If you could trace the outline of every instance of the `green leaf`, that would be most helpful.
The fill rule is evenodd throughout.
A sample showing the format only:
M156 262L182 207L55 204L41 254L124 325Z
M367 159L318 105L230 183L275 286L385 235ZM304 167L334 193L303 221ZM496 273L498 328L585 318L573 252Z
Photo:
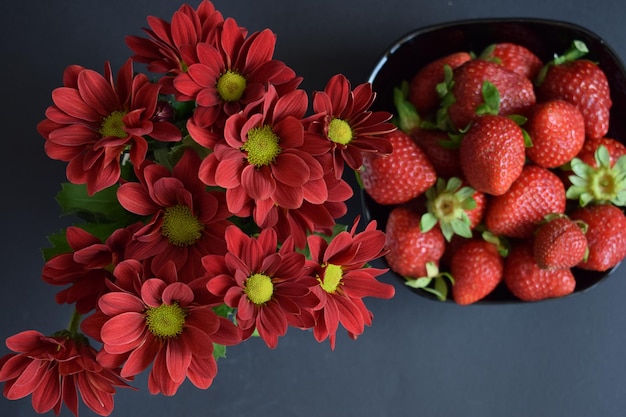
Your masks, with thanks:
M61 191L57 194L56 199L61 208L63 215L74 215L87 221L96 223L107 222L113 222L120 223L135 217L121 206L117 198L117 190L119 186L115 185L98 192L91 196L88 194L86 185L81 184L63 183Z
M429 212L423 214L420 220L420 230L425 233L432 229L437 223L438 221L437 217L433 214Z
M219 360L221 358L225 358L226 356L226 346L220 344L214 343L213 344L213 356L215 360Z
M56 233L47 236L47 240L51 243L52 247L42 248L41 250L43 257L46 262L55 256L62 254L71 252L72 250L67 241L66 236L66 232L67 231L63 230Z
M454 219L450 223L454 232L455 233L463 237L468 238L472 237L472 232L470 228L469 222L464 221L459 219Z
M414 288L426 288L430 283L432 279L433 278L427 277L420 277L422 278L411 279L407 279L405 283L408 286Z
M491 82L486 79L483 83L481 90L483 99L483 103L476 110L476 114L482 115L487 114L491 114L495 115L498 114L500 105L500 95L497 87Z

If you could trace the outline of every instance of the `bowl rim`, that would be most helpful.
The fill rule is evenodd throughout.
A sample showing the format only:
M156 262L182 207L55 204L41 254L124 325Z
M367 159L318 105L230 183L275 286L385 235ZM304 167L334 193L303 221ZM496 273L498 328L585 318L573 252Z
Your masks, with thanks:
M403 45L417 37L424 34L453 27L476 25L503 24L536 24L566 28L570 30L575 30L580 32L600 43L604 46L606 50L620 67L624 68L624 64L614 49L601 36L587 28L570 21L544 18L524 17L497 17L495 18L482 18L460 19L438 23L421 27L408 31L391 43L379 57L369 75L367 79L368 83L373 84L382 68L391 56Z

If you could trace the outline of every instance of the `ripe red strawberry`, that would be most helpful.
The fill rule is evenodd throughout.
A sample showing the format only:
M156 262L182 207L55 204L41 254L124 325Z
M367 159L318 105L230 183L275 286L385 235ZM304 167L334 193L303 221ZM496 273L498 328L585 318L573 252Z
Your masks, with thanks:
M515 72L533 81L543 66L543 63L540 58L527 48L519 44L507 42L502 43L496 43L489 46L481 53L480 57L484 59L491 60L514 72Z
M536 301L551 298L561 297L570 294L574 291L576 284L574 276L571 269L556 269L552 270L540 268L534 260L532 241L525 240L512 247L504 263L504 282L513 295L524 301Z
M366 153L363 157L363 165L360 172L360 177L365 190L378 204L397 204L406 202L420 195L436 182L436 173L427 157L410 136L401 131L397 131L386 135L392 146L392 154L384 155Z
M441 130L420 128L415 130L410 134L427 156L434 168L438 177L446 178L455 177L460 177L462 173L459 162L459 155L458 146L454 147L447 133Z
M502 281L504 262L495 245L479 238L467 240L460 246L452 256L450 268L450 272L454 280L454 284L452 287L452 297L457 304L464 305L473 303L482 299L492 292L497 285Z
M547 269L562 269L574 267L583 260L587 252L587 240L585 236L586 226L584 223L574 221L564 215L558 215L556 216L549 216L546 222L542 223L538 226L534 236L533 247L533 252L535 261L540 268Z
M507 192L499 196L495 196L489 201L484 220L487 229L497 236L502 236L518 238L526 238L531 237L537 224L543 220L546 215L553 213L564 213L566 205L565 187L559 177L548 169L533 165L526 165L518 179L513 183Z
M457 52L432 61L417 72L410 80L409 98L410 102L414 105L418 113L423 116L427 115L436 111L440 103L440 98L437 92L436 88L438 84L444 81L444 66L448 65L452 70L472 58L468 52Z
M528 79L493 62L481 59L472 59L454 70L451 93L454 97L454 101L447 109L450 121L457 130L463 129L475 118L480 106L486 103L489 108L488 112L492 114L508 115L517 114L524 114L525 110L536 102L536 98L532 82ZM490 82L497 90L498 94L497 101L483 95L483 86L486 81Z
M605 271L613 267L623 260L626 255L626 216L621 209L611 204L599 204L579 208L570 214L570 218L574 220L580 220L587 224L586 238L588 243L589 253L586 261L578 264L577 266L583 269L599 271Z
M612 103L608 81L604 71L593 61L581 58L587 51L586 46L577 40L571 49L567 51L563 57L556 58L545 66L537 81L536 93L539 101L546 101L552 99L560 99L568 101L576 105L584 116L586 136L596 138L607 135L609 124L610 110Z
M422 232L420 225L421 213L404 206L396 206L390 213L386 224L387 247L389 251L384 258L392 270L402 276L414 278L427 276L426 262L432 262L438 265L445 249L445 240L439 228L436 227L427 232Z
M621 156L626 155L626 145L612 138L603 137L599 138L588 138L586 139L580 152L575 156L592 167L597 167L595 159L595 152L600 145L604 145L608 151L610 159L610 166L612 167Z
M532 141L532 145L526 149L527 157L541 167L554 168L562 165L569 161L579 153L585 140L585 128L583 116L576 106L566 101L556 99L537 103L529 109L527 120L524 126Z
M476 118L462 139L459 150L460 165L466 180L473 189L492 195L500 195L507 191L511 185L518 177L522 171L525 161L525 149L524 138L521 128L512 120L504 116L492 115L485 115Z

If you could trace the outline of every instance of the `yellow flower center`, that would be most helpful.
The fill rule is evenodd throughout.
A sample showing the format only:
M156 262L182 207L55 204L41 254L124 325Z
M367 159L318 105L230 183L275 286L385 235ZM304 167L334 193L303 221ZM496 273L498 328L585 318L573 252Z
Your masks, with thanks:
M150 332L157 337L164 338L170 338L178 336L182 333L187 313L185 309L175 303L170 305L164 304L158 307L149 307L146 312L146 323Z
M193 245L201 236L201 232L204 226L191 212L190 207L183 205L176 205L165 209L164 213L163 222L161 228L161 234L168 239L171 244L180 247Z
M246 281L244 291L250 301L257 305L263 304L270 300L273 294L274 287L271 278L263 274L257 273L250 276Z
M246 79L241 75L228 69L225 73L220 76L217 82L217 91L223 101L232 102L239 100L245 91L246 85Z
M353 138L353 133L351 128L349 124L344 120L335 118L329 123L328 132L328 136L331 141L344 145L347 145Z
M322 289L328 293L334 293L337 289L341 282L343 275L343 271L341 266L332 264L327 264L324 270L324 275L323 280L318 277L318 280Z
M103 119L99 132L102 136L107 137L111 137L126 138L128 134L125 129L125 126L123 122L123 118L126 113L121 111L115 111L110 114Z
M258 167L271 164L281 152L281 148L279 145L279 138L273 131L269 125L263 125L265 126L250 129L247 134L247 140L243 145L241 150L247 152L247 159L250 164Z

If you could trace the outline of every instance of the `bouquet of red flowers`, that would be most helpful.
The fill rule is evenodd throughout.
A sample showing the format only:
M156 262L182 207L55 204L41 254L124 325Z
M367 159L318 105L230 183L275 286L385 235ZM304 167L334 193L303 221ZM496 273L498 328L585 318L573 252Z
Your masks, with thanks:
M385 254L385 234L372 222L360 228L358 217L351 225L342 226L336 221L347 214L346 200L354 194L343 173L361 168L363 152L392 152L385 135L394 130L390 113L369 111L375 96L368 82L353 88L341 73L331 78L323 91L314 92L311 98L299 86L303 79L284 63L273 58L276 36L268 29L253 34L216 10L210 1L204 0L196 9L183 4L169 21L149 16L146 37L128 36L125 41L133 54L115 75L108 62L102 73L76 65L68 66L38 129L45 140L45 152L50 158L67 163L67 180L56 197L63 213L75 216L78 222L50 238L51 246L44 249L43 281L62 288L55 301L76 306L68 327L49 336L31 329L7 338L6 345L12 352L0 359L0 376L7 399L18 399L31 395L35 412L60 411L63 403L77 416L79 396L92 411L107 416L114 408L113 396L117 387L129 387L133 377L149 369L148 388L151 394L174 395L186 379L199 388L208 389L217 373L217 361L229 347L257 335L272 349L289 328L309 329L317 342L328 340L332 349L340 325L355 339L373 319L362 298L366 297L392 298L395 288L376 279L387 270L370 267L370 262ZM135 72L136 65L144 65L147 73Z

